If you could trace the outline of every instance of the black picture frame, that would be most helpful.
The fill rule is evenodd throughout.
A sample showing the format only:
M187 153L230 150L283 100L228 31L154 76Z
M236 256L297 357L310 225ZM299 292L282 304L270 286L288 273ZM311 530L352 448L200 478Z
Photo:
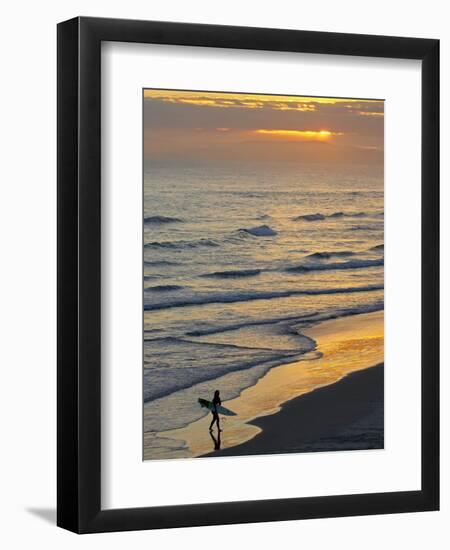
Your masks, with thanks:
M58 25L58 295L58 308L57 503L57 525L77 533L86 533L315 518L437 510L439 506L439 40L257 28L77 17ZM391 58L416 59L422 62L422 316L422 363L421 490L413 491L217 503L101 510L101 364L101 262L100 258L101 166L100 130L101 124L100 53L102 41L145 43Z

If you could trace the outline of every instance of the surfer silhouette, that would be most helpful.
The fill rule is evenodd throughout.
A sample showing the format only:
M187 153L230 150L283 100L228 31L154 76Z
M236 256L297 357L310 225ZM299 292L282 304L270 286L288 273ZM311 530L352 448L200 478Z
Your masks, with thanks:
M221 432L220 424L219 415L217 411L217 406L221 405L220 393L218 389L214 392L214 396L212 401L213 405L211 412L213 416L213 420L212 420L210 425L209 430L212 431L214 423L217 423L217 427L219 432Z

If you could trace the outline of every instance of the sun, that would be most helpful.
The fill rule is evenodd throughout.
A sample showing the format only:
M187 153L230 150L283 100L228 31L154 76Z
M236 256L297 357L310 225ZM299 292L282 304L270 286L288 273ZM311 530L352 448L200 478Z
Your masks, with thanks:
M291 139L307 141L316 140L320 141L327 140L333 137L342 135L342 132L335 132L323 129L321 130L311 130L307 129L303 130L279 129L258 129L253 132L263 136L270 136L282 139Z

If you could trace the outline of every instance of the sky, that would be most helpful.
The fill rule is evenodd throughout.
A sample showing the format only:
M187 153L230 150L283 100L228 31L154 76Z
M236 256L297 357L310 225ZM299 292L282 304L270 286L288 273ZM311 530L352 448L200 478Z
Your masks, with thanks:
M333 164L359 164L382 165L384 153L384 100L375 100L209 92L144 89L144 150L145 160L199 161L205 160L212 161L236 160Z

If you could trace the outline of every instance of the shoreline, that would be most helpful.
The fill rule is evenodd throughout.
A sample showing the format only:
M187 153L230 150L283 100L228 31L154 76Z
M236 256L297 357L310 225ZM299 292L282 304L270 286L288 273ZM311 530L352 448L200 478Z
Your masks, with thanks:
M350 373L362 371L384 362L384 311L377 311L323 321L303 329L300 333L316 341L316 350L320 352L320 357L304 358L272 368L254 385L244 389L238 397L224 402L225 406L236 412L238 416L222 418L222 425L224 429L218 442L216 429L211 436L208 428L211 418L207 415L184 427L155 434L144 434L144 459L154 459L204 457L213 450L222 449L213 456L233 456L237 448L257 438L263 430L260 424L262 420L272 416L276 417L286 406L288 402L343 381ZM260 455L266 451L254 451Z
M319 452L351 450L384 449L384 363L353 372L337 382L297 397L283 404L280 411L268 416L259 417L249 422L262 430L253 438L239 445L201 455L202 457L223 456L238 456L302 452Z

